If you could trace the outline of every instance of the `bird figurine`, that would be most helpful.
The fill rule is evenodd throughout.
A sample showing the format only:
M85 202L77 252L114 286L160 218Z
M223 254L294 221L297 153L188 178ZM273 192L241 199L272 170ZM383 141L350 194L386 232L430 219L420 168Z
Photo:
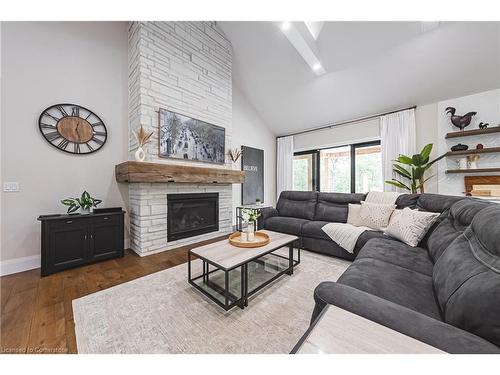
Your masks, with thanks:
M479 129L486 129L488 127L489 123L485 123L481 122L479 124Z
M447 107L446 110L446 114L451 114L450 119L453 125L457 127L462 131L471 123L472 117L476 115L478 113L476 112L469 112L464 115L460 116L461 115L455 115L456 109L453 107Z

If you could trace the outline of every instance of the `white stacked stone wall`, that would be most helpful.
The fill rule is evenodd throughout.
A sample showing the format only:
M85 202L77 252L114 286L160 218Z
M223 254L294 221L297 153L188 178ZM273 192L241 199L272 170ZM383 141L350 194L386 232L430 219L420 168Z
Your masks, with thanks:
M158 137L159 133L158 110L162 108L220 126L225 127L225 146L227 151L231 145L232 123L232 53L231 44L213 22L131 22L129 29L129 159L133 159L137 143L133 133L142 125L147 132L153 132L152 141L144 148L147 154L146 161L164 163L220 168L232 168L228 156L224 165L192 162L179 159L170 159L160 158L158 154ZM214 237L231 231L232 189L231 185L218 185L170 183L130 183L129 188L129 203L131 248L142 256ZM205 192L219 192L219 231L182 240L167 242L167 193L203 193Z

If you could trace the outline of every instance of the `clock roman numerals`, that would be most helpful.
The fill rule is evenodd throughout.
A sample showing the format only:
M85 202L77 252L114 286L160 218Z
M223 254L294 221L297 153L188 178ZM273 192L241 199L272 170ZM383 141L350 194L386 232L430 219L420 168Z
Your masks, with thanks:
M56 128L56 126L54 125L44 123L40 123L40 128L45 129L55 130Z
M62 105L60 105L56 106L56 107L63 117L67 117L68 115L68 114Z
M61 119L54 116L48 112L46 112L48 111L44 112L44 116L47 116L51 118L57 122Z
M69 143L69 141L68 140L63 138L59 143L58 145L57 143L57 147L63 150L65 150L67 147Z
M51 145L64 152L75 154L90 154L100 149L106 143L107 137L107 130L105 125L101 119L93 112L76 104L62 103L47 107L41 114L38 121L39 129L44 137Z
M99 145L100 146L104 144L104 141L101 140L95 137L93 137L92 140L93 141Z

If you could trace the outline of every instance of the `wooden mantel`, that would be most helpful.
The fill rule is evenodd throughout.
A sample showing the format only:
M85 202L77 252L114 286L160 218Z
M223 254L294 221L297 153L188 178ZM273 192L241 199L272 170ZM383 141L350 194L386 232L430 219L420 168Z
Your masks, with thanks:
M245 172L221 168L196 167L181 165L131 161L127 161L115 166L115 177L118 182L137 183L145 182L148 183L211 183L220 184L243 183L245 178Z

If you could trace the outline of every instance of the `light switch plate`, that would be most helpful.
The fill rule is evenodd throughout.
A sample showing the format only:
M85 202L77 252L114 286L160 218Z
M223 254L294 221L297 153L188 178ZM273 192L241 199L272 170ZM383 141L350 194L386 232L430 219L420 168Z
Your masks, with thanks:
M4 182L3 187L3 191L6 192L18 192L20 191L19 182Z

